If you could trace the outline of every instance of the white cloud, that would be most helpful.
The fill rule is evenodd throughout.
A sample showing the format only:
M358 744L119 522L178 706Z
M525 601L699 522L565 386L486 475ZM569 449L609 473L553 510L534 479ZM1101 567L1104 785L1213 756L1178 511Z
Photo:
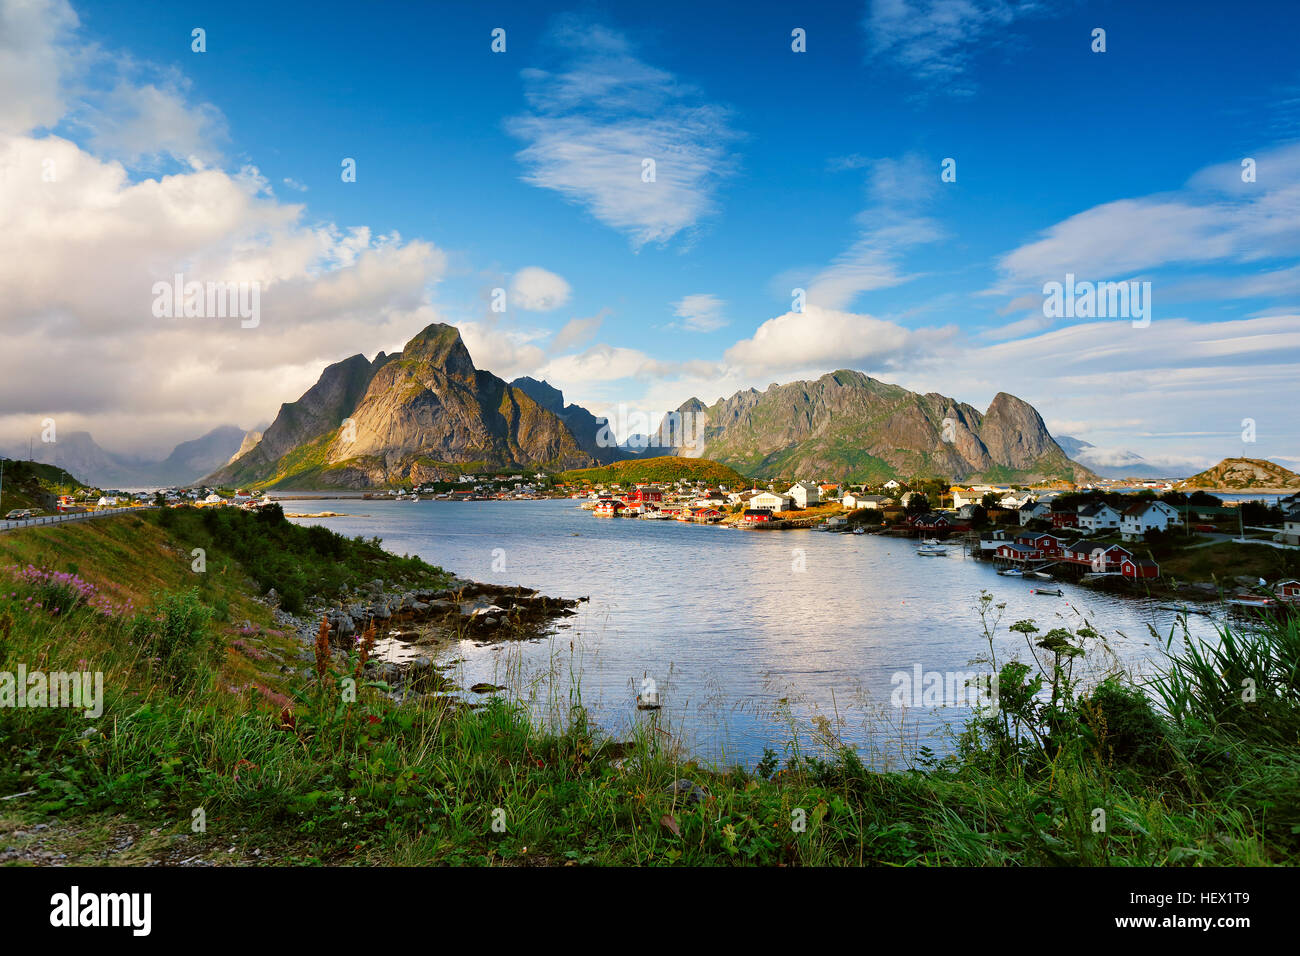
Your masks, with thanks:
M1006 287L1019 288L1053 279L1060 280L1067 272L1089 280L1117 279L1166 266L1216 263L1236 265L1300 253L1300 143L1262 153L1258 158L1258 181L1242 184L1239 162L1218 164L1195 174L1184 188L1173 193L1119 200L1092 207L1050 227L1039 238L1003 256L999 264ZM1281 275L1282 289L1294 288L1294 276Z
M571 289L569 285L561 276L539 267L531 266L519 270L512 278L508 299L509 303L515 307L529 311L551 311L565 304L570 299Z
M713 294L693 294L683 297L674 304L674 313L681 321L673 325L688 331L705 332L715 331L729 323L723 314L724 302Z
M552 339L548 349L553 353L561 352L584 344L594 337L599 330L606 315L607 310L602 310L597 315L583 318L574 318L568 321Z
M0 405L9 415L0 427L25 437L31 417L54 415L62 428L84 427L107 445L116 437L129 442L179 440L223 422L243 424L263 419L282 401L295 400L325 365L347 354L396 348L435 317L427 292L445 269L445 255L426 241L402 242L398 236L371 237L368 230L303 225L301 206L283 205L266 195L255 169L231 175L213 168L132 182L119 163L101 161L63 138L0 135L0 205L7 227L0 232L0 330L23 358L0 378ZM258 328L241 328L239 319L159 319L152 316L153 285L179 272L189 280L259 282L261 315ZM41 179L47 158L58 173L52 183Z
M739 341L726 351L726 362L753 372L773 372L797 369L820 368L824 371L847 367L894 368L902 359L939 348L957 334L953 327L913 331L877 318L809 305L802 313L788 312L763 323L751 338Z
M525 70L523 74L530 111L507 121L507 131L528 144L516 156L527 169L524 181L555 191L583 207L603 223L629 236L635 248L651 242L665 243L716 210L714 193L734 165L727 147L737 136L730 128L726 109L703 101L697 91L667 72L647 65L635 57L626 38L612 30L565 19L555 31L553 46L570 55L558 71ZM644 159L654 161L654 182L643 181Z
M546 359L546 351L538 344L548 333L542 329L524 329L507 325L498 319L491 318L481 321L462 321L455 323L477 368L487 370L508 381L523 375L533 375Z
M67 0L0 0L0 104L0 131L15 133L55 125L65 113L65 95L61 64L68 54L66 46L79 21Z
M863 25L866 30L870 59L890 59L927 87L942 87L948 93L967 94L973 92L968 81L963 79L974 53L1000 41L1017 18L1036 11L1039 7L1037 3L1006 0L871 0Z
M869 168L865 186L871 205L856 215L855 220L859 230L857 239L828 266L813 276L807 286L807 301L827 309L846 309L864 292L897 286L916 277L902 271L901 258L913 248L943 238L944 232L934 221L918 213L920 206L935 195L939 167L914 153L899 158L884 158L862 162Z
M96 155L117 158L131 166L165 157L197 167L220 160L215 143L226 137L224 116L210 104L195 104L187 101L183 83L174 79L170 87L146 83L142 85L123 79L104 95L95 97L96 111L79 113L78 122L90 129L89 147Z

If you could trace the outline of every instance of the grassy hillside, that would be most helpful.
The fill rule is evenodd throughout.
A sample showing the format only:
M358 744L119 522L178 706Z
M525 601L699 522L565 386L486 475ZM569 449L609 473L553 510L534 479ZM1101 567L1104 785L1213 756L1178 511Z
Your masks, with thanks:
M731 486L748 484L749 479L729 467L708 459L667 456L618 462L605 466L566 471L559 475L559 480L569 483L606 483L617 482L624 485L637 483L668 482L680 480L703 480L711 485L720 483Z
M49 862L51 847L68 864L202 861L212 863L659 865L1268 865L1300 862L1300 698L1292 674L1300 649L1300 619L1226 631L1210 646L1193 643L1150 687L1161 703L1159 713L1123 674L1092 687L1076 683L1064 661L1099 652L1099 636L1087 626L1043 632L1030 620L1007 627L987 594L972 611L973 627L983 626L989 654L981 666L1000 674L1000 712L972 719L946 759L922 751L909 773L877 772L836 738L828 720L805 725L789 714L793 740L777 741L754 769L701 766L678 748L651 714L624 739L612 739L591 725L576 690L561 675L556 723L544 729L530 721L521 685L473 710L437 694L395 703L369 675L357 653L300 661L302 649L252 597L261 587L214 533L215 555L203 576L190 571L188 528L134 516L0 534L0 674L27 668L103 673L103 713L89 718L79 709L32 706L7 710L0 731L0 828L22 859ZM290 533L267 544L310 569L330 559L310 538ZM364 541L338 543L348 579L383 562ZM255 559L257 517L239 514L229 530ZM1022 663L996 655L1011 636L1023 637ZM192 829L195 808L204 810L206 829ZM1106 828L1096 829L1097 807L1106 810ZM1243 702L1245 679L1256 694Z
M0 516L15 508L42 508L41 492L58 495L71 494L89 487L64 470L55 466L28 461L3 460L3 486L0 490Z

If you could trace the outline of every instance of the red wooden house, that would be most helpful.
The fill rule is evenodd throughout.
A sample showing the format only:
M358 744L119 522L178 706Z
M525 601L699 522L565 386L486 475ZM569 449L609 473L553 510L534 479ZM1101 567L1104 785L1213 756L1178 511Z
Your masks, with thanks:
M1157 563L1148 559L1133 558L1129 556L1122 559L1120 563L1120 572L1125 578L1144 579L1151 579L1158 578L1160 573Z
M1031 545L1014 542L1006 542L998 546L995 551L996 555L1001 558L1014 561L1029 561L1042 560L1044 556L1041 550Z
M1016 543L1027 545L1038 550L1046 557L1061 557L1063 553L1063 545L1060 539L1053 534L1029 532L1017 535L1015 539Z
M629 506L656 504L662 503L663 497L663 490L639 486L624 495L622 500Z

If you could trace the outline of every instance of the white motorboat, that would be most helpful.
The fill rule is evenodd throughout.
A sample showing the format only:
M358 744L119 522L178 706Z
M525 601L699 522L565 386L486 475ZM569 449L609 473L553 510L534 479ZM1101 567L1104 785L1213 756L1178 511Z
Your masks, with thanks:
M998 574L1002 576L1015 577L1024 577L1024 571L1017 568L1007 568L999 571Z
M931 544L927 543L919 546L916 553L920 556L943 556L947 554L947 549L937 544Z

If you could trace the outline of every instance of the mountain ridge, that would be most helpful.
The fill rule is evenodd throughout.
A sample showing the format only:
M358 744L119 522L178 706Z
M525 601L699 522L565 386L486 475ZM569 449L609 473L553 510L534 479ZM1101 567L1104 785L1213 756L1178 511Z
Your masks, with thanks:
M812 380L770 385L766 390L744 389L709 406L693 396L664 418L655 437L668 454L711 458L746 474L804 475L866 481L935 474L955 479L1018 480L1061 479L1084 481L1098 477L1088 468L1071 460L1053 440L1036 409L1007 392L998 392L985 412L937 393L920 394L872 378L861 372L841 368Z
M285 487L368 487L393 483L417 483L450 478L466 468L546 467L561 470L595 464L595 458L584 451L559 415L490 372L476 368L457 328L436 322L413 336L396 356L379 353L372 362L358 354L326 367L318 381L297 402L285 403L260 440L245 453L207 477L208 483Z

